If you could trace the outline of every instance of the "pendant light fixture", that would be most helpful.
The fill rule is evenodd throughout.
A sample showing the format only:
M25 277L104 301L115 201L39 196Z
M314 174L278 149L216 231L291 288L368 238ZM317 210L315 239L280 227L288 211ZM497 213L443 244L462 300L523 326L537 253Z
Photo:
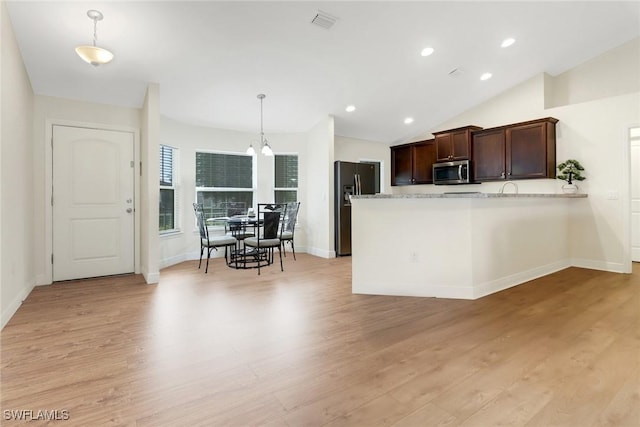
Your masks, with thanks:
M103 15L100 11L94 10L87 10L87 16L94 22L93 45L83 45L75 48L76 53L86 62L96 67L103 64L109 63L114 57L113 53L105 49L96 46L97 34L97 22L103 19Z
M263 94L259 94L257 97L260 101L260 141L261 151L263 155L269 156L273 156L273 152L266 138L264 138L263 125L263 99L267 96ZM251 143L248 149L247 148L246 154L250 155L254 155L256 152L252 144Z

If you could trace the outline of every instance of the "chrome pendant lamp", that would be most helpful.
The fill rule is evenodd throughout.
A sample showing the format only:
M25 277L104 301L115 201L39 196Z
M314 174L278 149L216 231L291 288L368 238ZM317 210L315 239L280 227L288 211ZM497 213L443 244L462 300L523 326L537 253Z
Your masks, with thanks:
M273 156L273 152L267 140L264 136L263 127L263 99L267 96L263 94L259 94L257 97L260 101L260 139L261 153L267 156ZM248 149L247 148L246 154L251 155L255 155L256 151L251 143Z
M93 45L83 45L75 48L76 53L86 62L96 67L103 64L109 63L114 57L113 53L108 50L96 46L97 34L97 22L103 19L103 15L100 11L94 10L87 10L87 16L94 22Z

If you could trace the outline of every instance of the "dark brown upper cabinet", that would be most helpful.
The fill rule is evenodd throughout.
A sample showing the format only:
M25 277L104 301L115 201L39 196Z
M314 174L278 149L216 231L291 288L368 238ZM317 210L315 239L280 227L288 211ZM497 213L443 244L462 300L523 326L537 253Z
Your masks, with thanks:
M472 132L472 149L474 165L474 180L480 181L543 178L555 178L556 161L555 150L556 137L555 130L557 119L549 117L547 118L476 131Z
M483 128L476 126L468 126L439 132L434 132L436 151L436 162L458 160L463 160L471 158L471 144L472 132Z
M433 182L433 177L432 166L435 160L435 148L434 139L391 147L391 185L396 186L400 185L429 184Z

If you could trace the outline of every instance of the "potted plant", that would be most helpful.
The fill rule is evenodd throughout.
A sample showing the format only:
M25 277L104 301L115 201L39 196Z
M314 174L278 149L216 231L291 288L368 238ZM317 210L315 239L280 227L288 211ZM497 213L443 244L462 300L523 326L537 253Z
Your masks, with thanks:
M581 181L586 178L581 174L585 169L580 163L580 162L574 159L569 159L559 164L557 167L559 171L557 178L563 180L567 182L567 184L563 185L562 188L565 193L574 193L578 190L578 186L572 181Z

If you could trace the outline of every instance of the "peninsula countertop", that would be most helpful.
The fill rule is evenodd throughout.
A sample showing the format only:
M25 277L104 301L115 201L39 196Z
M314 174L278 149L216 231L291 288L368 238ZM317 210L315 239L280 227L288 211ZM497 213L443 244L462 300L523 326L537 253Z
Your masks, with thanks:
M477 199L500 198L587 198L588 194L578 193L569 194L561 193L494 193L472 192L446 192L442 193L403 194L377 194L355 195L349 196L353 199L413 199L430 198L434 199L441 198L470 198Z

